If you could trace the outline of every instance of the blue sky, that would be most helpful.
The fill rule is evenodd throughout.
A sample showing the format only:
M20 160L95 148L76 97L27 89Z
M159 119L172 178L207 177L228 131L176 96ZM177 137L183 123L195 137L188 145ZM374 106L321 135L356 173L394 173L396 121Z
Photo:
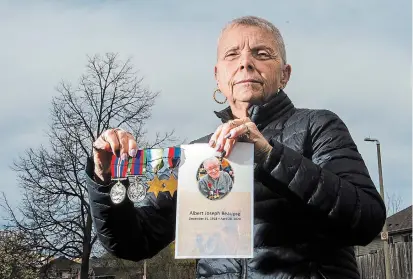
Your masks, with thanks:
M26 149L48 143L43 134L48 124L48 113L51 98L56 94L55 87L62 79L75 83L84 70L86 56L109 51L118 53L125 59L132 56L134 64L144 78L144 85L161 93L147 127L150 137L159 131L174 129L181 139L195 139L213 131L219 123L212 111L222 109L211 98L215 85L213 74L217 38L223 25L235 17L246 15L256 15L266 18L279 27L285 39L288 61L292 66L292 76L286 91L297 107L324 108L336 112L346 122L374 180L378 186L376 152L374 144L363 143L364 136L378 137L382 144L383 175L386 190L403 198L402 209L412 203L412 141L411 88L412 38L411 1L401 0L396 2L386 1L302 1L238 1L127 1L19 1L0 1L0 59L3 63L0 69L1 93L0 114L1 142L0 161L1 190L5 192L15 205L19 198L16 176L9 167L14 159Z

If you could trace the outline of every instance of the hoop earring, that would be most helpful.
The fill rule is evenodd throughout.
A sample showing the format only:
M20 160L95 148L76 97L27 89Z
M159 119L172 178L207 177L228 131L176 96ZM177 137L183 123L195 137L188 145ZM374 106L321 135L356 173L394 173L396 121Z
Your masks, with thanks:
M220 104L224 104L227 100L226 96L224 101L218 101L216 97L216 93L219 92L222 94L222 92L217 88L213 93L213 99L214 99L216 103Z

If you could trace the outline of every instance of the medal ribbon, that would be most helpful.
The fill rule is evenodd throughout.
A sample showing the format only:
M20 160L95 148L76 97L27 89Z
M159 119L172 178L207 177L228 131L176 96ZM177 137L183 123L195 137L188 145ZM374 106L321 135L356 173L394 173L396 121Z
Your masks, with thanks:
M168 147L170 148L159 149L142 149L137 151L136 157L132 157L127 160L122 160L118 157L114 155L112 156L111 165L111 175L112 179L121 179L130 176L144 175L146 173L147 165L150 163L152 171L156 173L160 168L163 163L168 164L169 169L175 168L179 164L181 153L181 147Z
M112 179L119 179L124 178L126 177L128 162L127 160L121 160L121 158L114 156L112 156L111 167L111 173Z
M171 148L167 148L168 152L168 161L170 168L175 168L179 162L181 154L181 148L179 147L169 147Z
M147 149L147 165L148 163L151 167L151 171L152 173L156 173L159 171L160 167L163 163L163 157L162 159L163 153L163 149L159 148L155 148L157 149Z
M135 158L133 158L132 170L131 175L142 175L144 174L146 170L145 165L146 167L146 156L147 150L138 150Z

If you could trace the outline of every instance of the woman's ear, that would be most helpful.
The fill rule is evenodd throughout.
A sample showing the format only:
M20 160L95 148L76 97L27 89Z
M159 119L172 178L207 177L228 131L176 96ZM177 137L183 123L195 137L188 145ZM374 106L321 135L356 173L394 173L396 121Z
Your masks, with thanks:
M287 64L283 66L281 79L280 81L282 85L282 87L285 87L287 84L290 78L292 70L291 65Z

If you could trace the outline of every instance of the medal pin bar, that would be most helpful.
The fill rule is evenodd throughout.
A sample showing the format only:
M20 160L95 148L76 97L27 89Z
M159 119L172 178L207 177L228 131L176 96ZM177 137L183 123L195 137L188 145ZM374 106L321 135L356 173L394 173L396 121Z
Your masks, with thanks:
M136 157L130 157L126 161L116 156L112 156L111 169L112 181L118 181L111 189L110 194L111 199L114 204L120 204L127 198L134 203L142 201L147 195L147 189L145 181L146 173L148 171L147 164L150 164L150 172L155 175L158 175L158 171L163 167L161 167L165 162L171 170L179 165L181 150L179 147L171 147L163 149L146 149L138 150ZM121 181L129 180L129 185L127 189ZM165 161L163 157L167 157L166 163Z

